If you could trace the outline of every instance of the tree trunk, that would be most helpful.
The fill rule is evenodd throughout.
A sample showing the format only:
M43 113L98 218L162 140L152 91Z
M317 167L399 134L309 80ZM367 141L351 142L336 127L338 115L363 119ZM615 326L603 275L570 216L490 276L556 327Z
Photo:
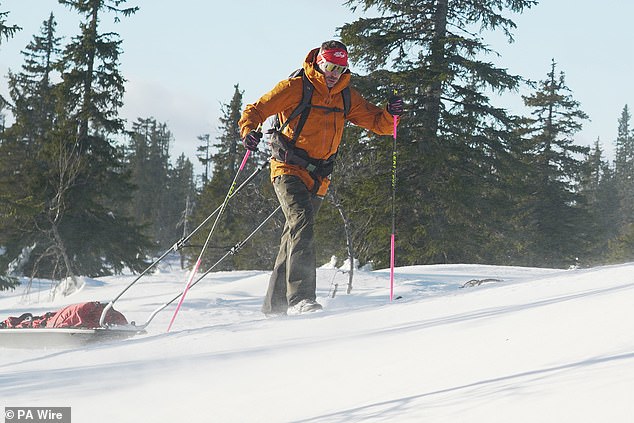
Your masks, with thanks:
M423 130L423 138L424 142L418 145L422 149L425 143L434 141L436 139L441 117L441 100L443 79L447 72L447 61L445 55L445 49L447 30L448 0L438 0L436 10L434 16L434 34L431 46L429 69L429 84L426 89L423 108L425 128Z
M338 211L343 220L346 237L346 242L349 264L347 292L348 294L351 292L354 272L354 249L352 241L351 222L338 198L335 188L331 186L329 190L329 195L332 201L332 203Z
M92 10L91 17L87 32L88 42L90 46L86 72L83 84L83 90L82 109L80 113L79 142L84 143L88 136L90 110L90 106L92 102L92 82L93 78L95 57L96 51L95 46L97 38L98 14L99 6L95 5Z
M76 277L73 268L72 263L68 255L62 238L59 232L57 224L54 222L51 229L55 243L57 255L61 256L65 268L65 272L61 272L59 277L60 281L57 285L58 286L65 282L68 278L72 279L70 283L66 282L64 288L61 293L63 296L67 296L75 292L79 287L79 282Z

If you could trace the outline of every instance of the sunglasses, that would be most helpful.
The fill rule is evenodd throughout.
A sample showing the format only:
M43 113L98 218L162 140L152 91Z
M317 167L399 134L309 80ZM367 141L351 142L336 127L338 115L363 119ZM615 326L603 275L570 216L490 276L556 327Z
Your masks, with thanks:
M348 68L348 66L339 65L329 62L324 61L320 63L319 67L323 70L321 71L330 72L335 72L341 74L343 74Z

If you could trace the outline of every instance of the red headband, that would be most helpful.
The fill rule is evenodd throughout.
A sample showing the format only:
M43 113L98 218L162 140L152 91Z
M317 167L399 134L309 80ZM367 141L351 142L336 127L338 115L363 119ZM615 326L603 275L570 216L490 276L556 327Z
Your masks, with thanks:
M343 49L331 49L320 52L317 57L317 62L318 64L324 61L327 62L342 66L348 66L348 56L347 52Z

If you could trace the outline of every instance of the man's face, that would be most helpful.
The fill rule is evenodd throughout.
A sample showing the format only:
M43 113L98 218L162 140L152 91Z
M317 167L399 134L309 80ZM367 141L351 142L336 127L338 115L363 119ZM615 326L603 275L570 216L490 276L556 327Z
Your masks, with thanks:
M319 70L323 73L326 78L326 87L330 88L334 87L337 82L348 68L348 66L340 65L326 61L327 60L322 60L319 64Z
M329 67L327 62L324 62L319 65L319 67L325 77L327 88L332 88L338 81L343 73L339 69L330 71L326 69Z

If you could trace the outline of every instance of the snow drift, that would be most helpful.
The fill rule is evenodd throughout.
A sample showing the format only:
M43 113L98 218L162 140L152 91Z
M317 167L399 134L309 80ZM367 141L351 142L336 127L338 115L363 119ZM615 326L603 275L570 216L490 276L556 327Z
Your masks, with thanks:
M37 345L21 350L0 347L0 396L4 406L71 407L73 422L173 422L531 422L630 422L634 417L634 404L631 399L634 377L634 263L583 270L562 270L469 265L416 266L396 268L396 301L389 303L389 270L356 272L351 295L339 290L335 298L327 297L335 284L346 285L348 276L335 268L318 269L318 299L325 307L324 312L304 316L266 320L259 311L269 272L250 271L213 273L191 290L170 333L165 333L172 309L159 314L143 335L124 341L102 343L79 348L47 348ZM69 298L46 302L47 281L25 299L20 290L0 294L1 318L84 301L109 301L133 276L120 276L87 282L83 289ZM143 321L151 311L183 288L186 272L165 266L139 284L116 305L130 320ZM468 280L498 280L471 287L461 288Z

